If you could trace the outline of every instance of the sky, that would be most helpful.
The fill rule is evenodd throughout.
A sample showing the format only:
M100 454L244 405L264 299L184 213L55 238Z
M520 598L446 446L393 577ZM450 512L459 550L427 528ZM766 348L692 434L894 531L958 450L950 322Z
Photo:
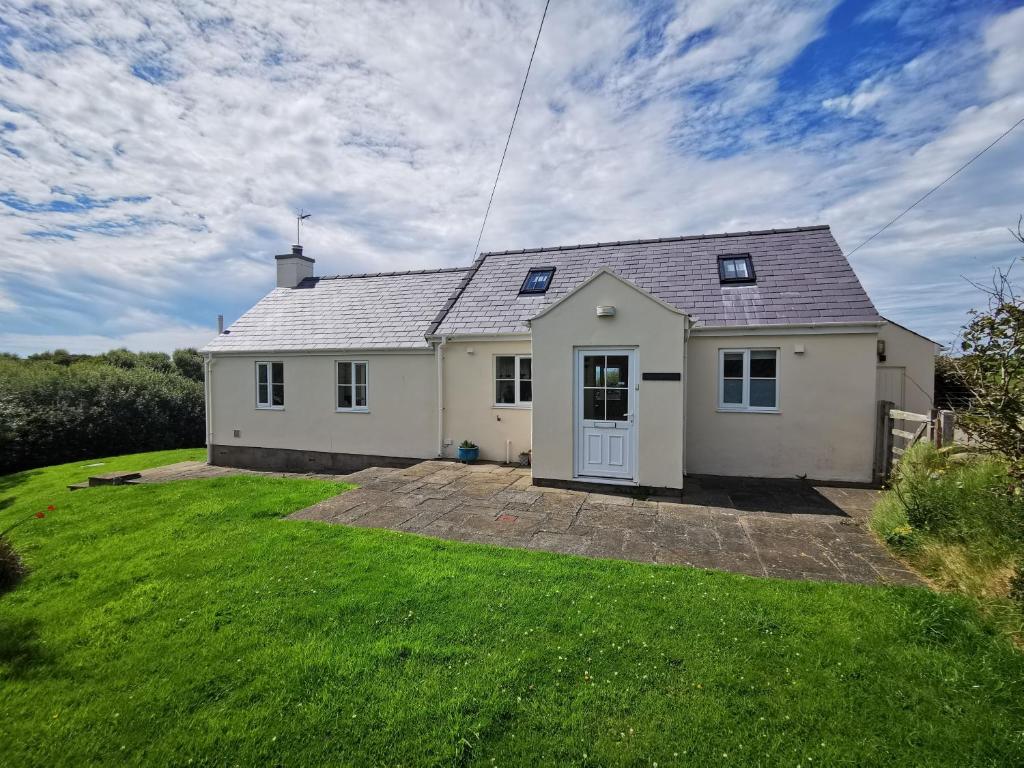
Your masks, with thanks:
M0 350L24 354L60 347L76 352L202 346L215 332L217 313L229 323L274 287L274 259L294 242L296 209L309 211L302 242L320 274L469 265L544 2L305 2L301 0L65 0L53 3L0 0ZM827 223L847 253L1024 116L1024 6L1012 2L712 0L674 2L552 0L481 251ZM850 259L881 314L947 344L983 297L966 279L984 282L1024 250L1007 232L1024 212L1024 125Z

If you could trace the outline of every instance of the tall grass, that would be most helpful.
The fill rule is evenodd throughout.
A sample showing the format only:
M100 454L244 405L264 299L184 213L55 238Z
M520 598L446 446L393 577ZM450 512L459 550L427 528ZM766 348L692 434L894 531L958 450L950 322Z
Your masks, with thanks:
M928 443L913 446L897 467L889 487L873 514L872 527L887 543L942 590L960 593L978 600L986 612L1017 635L1024 634L1024 602L1015 586L1024 570L1024 502L1004 463L995 457L970 453L960 446L938 450Z

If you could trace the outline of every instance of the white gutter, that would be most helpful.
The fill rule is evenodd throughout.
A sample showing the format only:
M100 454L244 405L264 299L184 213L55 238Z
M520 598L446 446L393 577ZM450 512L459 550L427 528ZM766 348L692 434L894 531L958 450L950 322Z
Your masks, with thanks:
M447 337L441 335L439 343L435 344L435 352L437 375L437 437L438 457L444 457L444 389L443 360L444 348L447 343Z
M791 335L799 333L812 333L816 334L833 332L846 333L876 333L879 328L884 325L884 321L876 322L819 322L753 325L741 326L736 325L716 326L695 325L690 333L697 335L730 336L747 335Z
M211 352L204 355L204 385L206 428L207 435L206 439L207 445L207 464L213 464L213 441L214 437L213 418L213 395L212 377L213 357Z

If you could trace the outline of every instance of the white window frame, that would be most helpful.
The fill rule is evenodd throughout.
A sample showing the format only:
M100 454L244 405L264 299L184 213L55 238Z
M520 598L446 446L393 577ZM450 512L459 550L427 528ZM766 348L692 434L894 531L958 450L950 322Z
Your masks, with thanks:
M532 354L494 354L492 361L492 408L514 408L527 409L532 408L532 385L533 379ZM515 403L497 403L497 384L499 380L497 376L497 358L511 357L515 359L514 388ZM521 366L522 359L527 359L531 361L531 399L527 401L520 400ZM500 379L505 382L510 379Z
M335 411L339 413L368 413L370 398L369 365L367 360L338 360L334 360L335 380L334 397ZM352 388L352 402L355 403L355 391L356 383L355 366L360 364L364 366L366 373L365 377L366 383L366 405L346 408L339 405L340 400L339 396L341 386ZM339 369L342 364L350 366L351 384L343 385L340 382Z
M283 377L284 371L284 361L278 360L270 361L256 361L254 370L255 376L254 380L256 409L263 410L284 410L285 405L273 405L273 388L275 384L273 377L273 366L280 363ZM261 402L259 398L260 376L260 370L261 366L266 367L267 375L267 391L268 401ZM284 380L279 382L282 388L282 401L286 400L284 393Z
M729 348L719 349L718 376L718 411L775 413L779 412L780 392L781 355L779 348L767 347L765 348ZM752 352L775 352L775 407L749 406L750 384L750 357ZM726 354L743 354L742 403L725 403L724 398L725 381L724 370L724 363Z

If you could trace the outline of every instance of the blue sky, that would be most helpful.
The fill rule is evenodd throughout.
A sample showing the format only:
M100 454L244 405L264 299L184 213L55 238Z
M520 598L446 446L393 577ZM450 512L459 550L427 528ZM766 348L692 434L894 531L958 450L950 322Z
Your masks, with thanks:
M207 341L219 312L231 321L273 286L273 254L285 251L294 239L294 210L311 211L303 242L321 274L468 264L544 1L311 4L289 0L234 2L0 2L0 349L23 354L59 346L80 352L119 347L166 350ZM553 1L482 246L483 250L827 223L848 251L1024 115L1024 7L1010 1L674 2ZM1006 232L1024 210L1024 126L851 259L882 314L942 341L950 341L979 295L963 277L982 281L1022 250Z

